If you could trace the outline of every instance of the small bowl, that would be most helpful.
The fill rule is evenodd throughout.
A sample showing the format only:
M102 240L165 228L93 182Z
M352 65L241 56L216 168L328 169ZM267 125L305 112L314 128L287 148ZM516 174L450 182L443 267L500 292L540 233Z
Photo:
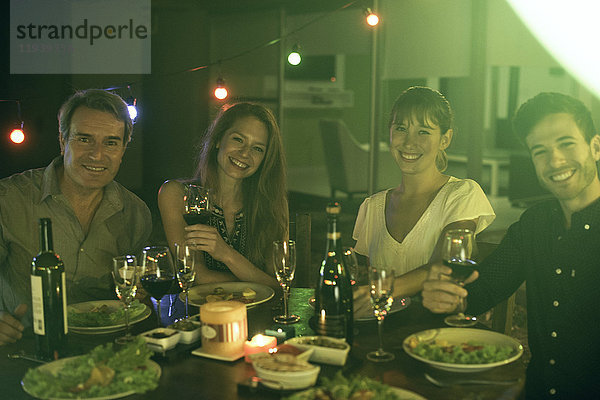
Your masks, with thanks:
M167 328L158 328L142 333L141 336L151 345L160 347L163 351L171 349L175 347L179 341L181 336L179 331L173 329Z
M308 361L326 364L342 366L345 364L348 354L350 350L350 346L342 339L324 336L306 336L302 337L294 337L284 342L303 350L313 349L314 350Z
M186 320L181 320L167 327L170 329L173 329L179 332L180 336L179 343L188 344L194 343L200 339L201 329L201 324Z
M262 384L273 389L284 390L288 390L303 389L315 385L320 371L320 367L309 363L305 361L296 361L296 365L304 369L296 370L282 370L282 368L287 368L288 364L273 362L276 358L280 360L284 359L295 358L292 354L274 354L266 357L261 357L253 360L253 366Z

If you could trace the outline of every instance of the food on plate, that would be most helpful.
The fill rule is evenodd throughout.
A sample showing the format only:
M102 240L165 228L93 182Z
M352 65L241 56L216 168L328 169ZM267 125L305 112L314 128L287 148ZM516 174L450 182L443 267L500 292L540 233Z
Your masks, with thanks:
M266 353L261 353L253 354L251 358L254 366L272 371L285 372L303 371L316 368L314 366L306 361L297 358L295 355L287 353L281 353L277 352L272 354Z
M147 347L143 339L139 338L116 352L113 348L112 343L98 346L89 353L69 360L57 371L50 372L37 368L28 370L23 380L23 384L29 393L40 398L90 398L111 396L115 394L131 391L142 393L157 387L158 383L156 370L149 368L147 364L152 353Z
M400 400L402 399L391 387L387 385L363 376L354 376L350 378L345 378L339 370L336 375L331 379L325 377L321 378L321 385L292 395L284 398L286 400L385 400Z
M185 319L181 319L183 320L179 320L172 324L167 327L169 328L181 331L192 331L199 328L199 325L195 324L189 320Z
M291 354L296 356L302 353L304 351L296 347L288 344L281 344L275 348L276 350L275 352L279 354Z
M474 342L463 342L456 344L449 343L445 340L436 340L432 342L428 341L420 342L414 337L408 341L408 346L414 354L427 359L433 361L457 364L483 364L492 363L504 360L510 357L514 350L511 346L502 346L478 343Z
M256 297L256 293L253 289L249 288L244 289L240 292L229 292L225 291L222 287L216 287L211 294L206 295L203 300L201 295L200 298L200 302L210 302L232 300L238 301L247 304L254 302Z
M73 306L68 306L68 322L70 326L83 327L97 327L112 326L121 324L125 324L125 311L123 305L118 305L114 306L106 304L101 304L92 308L88 311L82 311ZM130 321L144 311L146 306L137 300L134 300L131 305L129 312Z

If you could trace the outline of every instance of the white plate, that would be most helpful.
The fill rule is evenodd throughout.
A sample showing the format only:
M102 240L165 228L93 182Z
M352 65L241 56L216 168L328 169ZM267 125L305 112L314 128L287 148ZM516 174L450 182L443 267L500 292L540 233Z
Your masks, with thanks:
M125 322L116 325L92 327L74 326L69 323L68 327L70 332L82 334L102 334L116 332L125 329ZM74 304L68 306L68 310L74 310L80 312L88 312L95 307L106 305L115 309L119 309L123 307L123 303L117 300L104 300L102 301L92 301ZM129 322L130 326L143 320L150 316L152 310L147 306L143 304L144 310L136 314L132 313Z
M407 298L395 300L395 298L389 313L389 315L402 310L408 307L411 303L411 300L408 296ZM354 317L354 321L360 322L376 320L372 311L368 309L362 309L359 313L355 312ZM314 309L315 298L314 296L309 299L308 304Z
M392 386L389 386L392 392L393 392L398 396L399 396L401 400L427 400L426 398L418 394L408 390ZM309 392L313 390L314 389L307 389L305 392L309 393ZM301 394L305 391L303 391L296 394Z
M57 360L37 367L41 371L48 372L54 374L58 373L65 363L73 359L81 357L80 355L76 357L70 357ZM136 393L133 389L125 392L117 393L108 396L98 397L78 397L78 399L85 400L105 400L121 398ZM37 397L25 383L21 380L21 384L25 392L36 398L48 400L64 400L67 398L61 398ZM156 372L157 380L161 377L161 368L157 363L151 360L147 360L146 366Z
M245 356L243 352L236 355L226 356L225 356L204 352L202 347L192 350L191 354L198 356L224 361L228 361L230 362L235 361Z
M465 328L441 328L422 331L411 335L406 338L403 343L403 348L408 355L431 366L442 370L454 372L479 372L510 363L520 358L523 352L523 346L516 340L508 336L496 332L481 329ZM471 342L485 345L510 346L513 350L510 356L504 360L496 362L484 364L459 364L434 361L424 358L412 352L408 344L414 338L420 342L438 340L446 340L450 345Z
M262 284L250 282L220 282L218 283L203 284L192 287L189 292L189 304L196 306L200 306L204 304L204 299L206 296L214 293L215 288L222 287L225 293L242 292L247 288L254 290L256 294L254 301L246 304L247 308L266 302L274 296L274 292L272 288ZM185 293L180 293L180 299L185 303Z

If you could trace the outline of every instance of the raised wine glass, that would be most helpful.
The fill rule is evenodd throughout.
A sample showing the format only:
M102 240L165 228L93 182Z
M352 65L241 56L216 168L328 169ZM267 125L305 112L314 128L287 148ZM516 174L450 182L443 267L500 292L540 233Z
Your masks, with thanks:
M286 241L273 241L273 254L276 277L283 290L284 311L284 315L274 317L275 322L283 324L292 324L297 322L301 319L298 315L289 315L288 303L290 291L290 285L294 278L296 263L296 246L295 241L291 240Z
M370 266L368 272L368 276L369 280L371 301L375 317L377 320L378 328L379 348L367 354L367 359L374 362L384 362L394 360L395 355L383 349L383 322L393 303L393 292L395 275L394 270L388 267L374 267Z
M474 251L475 243L473 232L467 229L449 230L445 235L442 250L442 259L444 264L452 269L451 279L457 284L463 286L465 281L476 268L476 262L472 260ZM476 317L465 315L464 313L466 306L464 299L462 297L457 308L458 314L447 316L444 321L447 325L457 327L466 327L475 325L477 321Z
M196 274L196 257L195 250L188 245L175 243L176 255L175 263L176 263L177 276L180 286L184 292L185 296L185 319L189 318L189 311L188 307L189 295L189 290L193 284Z
M117 256L113 258L113 265L112 274L115 286L115 290L118 297L124 305L126 332L125 336L118 338L114 341L118 344L125 344L131 342L135 338L130 334L129 317L130 308L136 294L138 282L138 270L136 257L133 255Z
M210 192L209 189L192 183L184 183L184 213L183 215L184 219L188 225L203 224L209 224L211 212L210 211L210 200L209 196Z
M142 268L140 281L143 287L156 301L157 305L158 325L161 326L161 316L160 307L162 297L171 290L172 286L176 279L171 254L167 246L151 246L143 249L142 254Z

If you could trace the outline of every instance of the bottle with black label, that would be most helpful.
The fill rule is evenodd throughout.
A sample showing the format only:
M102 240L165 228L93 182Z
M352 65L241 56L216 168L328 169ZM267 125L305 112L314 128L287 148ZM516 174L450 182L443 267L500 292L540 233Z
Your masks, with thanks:
M315 295L315 313L312 324L317 334L346 339L351 346L353 342L353 294L349 275L344 265L342 249L341 236L337 223L337 218L341 210L340 204L336 202L328 205L326 209L328 222L326 254L321 266L318 283Z
M68 331L66 307L66 292L65 275L63 263L59 256L53 251L52 230L50 218L41 218L39 222L40 236L40 253L35 256L32 263L31 284L33 320L33 326L36 339L36 357L45 360L54 360L63 356L66 348Z

